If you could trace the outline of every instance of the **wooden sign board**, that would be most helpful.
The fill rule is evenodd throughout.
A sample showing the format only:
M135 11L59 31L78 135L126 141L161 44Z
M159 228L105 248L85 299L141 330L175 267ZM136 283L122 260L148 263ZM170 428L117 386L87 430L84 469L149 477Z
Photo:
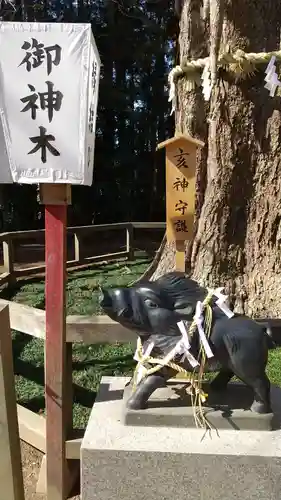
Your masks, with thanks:
M195 206L196 161L196 151L198 147L203 147L204 143L186 135L182 135L170 139L158 145L157 149L166 148L166 213L167 235L167 241L171 241L182 242L192 237Z

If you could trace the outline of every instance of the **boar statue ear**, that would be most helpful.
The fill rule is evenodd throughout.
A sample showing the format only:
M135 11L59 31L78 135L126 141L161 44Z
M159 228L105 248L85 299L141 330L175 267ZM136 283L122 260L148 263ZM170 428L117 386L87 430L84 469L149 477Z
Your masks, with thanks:
M189 316L187 317L193 316L195 311L193 305L189 302L183 299L179 299L175 301L174 305L174 309L175 313L176 313L183 316Z

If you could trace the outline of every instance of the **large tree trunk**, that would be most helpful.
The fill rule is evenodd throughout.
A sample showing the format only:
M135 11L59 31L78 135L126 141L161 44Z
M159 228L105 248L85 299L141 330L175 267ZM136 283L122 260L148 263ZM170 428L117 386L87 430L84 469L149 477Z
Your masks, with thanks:
M194 240L187 250L187 267L195 279L208 286L225 286L237 311L247 313L256 317L268 316L275 317L281 314L281 94L271 98L264 86L264 65L260 71L243 81L235 81L226 71L222 74L209 105L204 104L201 88L187 93L184 77L178 81L178 108L176 112L176 130L189 133L204 141L206 146L198 156L197 208ZM266 52L280 49L281 2L276 0L225 0L224 15L220 51L225 52L227 45L233 50L241 49L247 52ZM209 31L202 17L199 0L184 0L180 24L180 60L209 56ZM173 246L169 245L165 249L153 279L174 267Z

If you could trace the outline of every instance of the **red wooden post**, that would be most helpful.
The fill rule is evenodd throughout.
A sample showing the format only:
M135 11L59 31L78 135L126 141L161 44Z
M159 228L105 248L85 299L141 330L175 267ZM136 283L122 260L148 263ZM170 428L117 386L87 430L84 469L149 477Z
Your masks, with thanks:
M46 430L47 500L66 500L68 492L68 470L65 452L65 442L69 435L69 431L72 426L72 406L68 399L69 380L66 338L66 315L65 304L67 245L66 239L68 191L70 187L66 185L51 185L46 184L41 187L42 200L45 205L45 229L46 291L46 328L45 351L45 392L47 416L46 421Z

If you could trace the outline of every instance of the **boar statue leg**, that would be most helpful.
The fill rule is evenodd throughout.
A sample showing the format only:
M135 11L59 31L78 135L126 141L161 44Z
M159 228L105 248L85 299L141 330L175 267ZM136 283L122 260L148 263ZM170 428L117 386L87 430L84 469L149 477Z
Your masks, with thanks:
M245 380L245 383L253 388L254 392L254 401L251 407L251 411L261 414L271 413L272 412L270 400L270 381L265 373L255 379L251 380Z
M248 386L252 388L254 393L254 401L251 407L252 411L260 414L271 413L270 394L270 381L265 373L261 375L254 378L245 376L246 375L240 376L237 372L236 376L243 382ZM230 370L224 369L219 372L210 385L214 391L222 391L227 389L227 385L228 383L234 375L234 372Z
M234 372L230 370L224 369L225 370L221 370L211 383L210 385L213 390L217 391L222 391L226 389L229 382L234 375Z
M137 386L135 391L131 395L127 401L127 408L134 410L144 409L147 408L147 404L148 400L151 395L156 389L166 387L168 380L173 376L175 372L171 370L160 371L150 375L146 378Z

